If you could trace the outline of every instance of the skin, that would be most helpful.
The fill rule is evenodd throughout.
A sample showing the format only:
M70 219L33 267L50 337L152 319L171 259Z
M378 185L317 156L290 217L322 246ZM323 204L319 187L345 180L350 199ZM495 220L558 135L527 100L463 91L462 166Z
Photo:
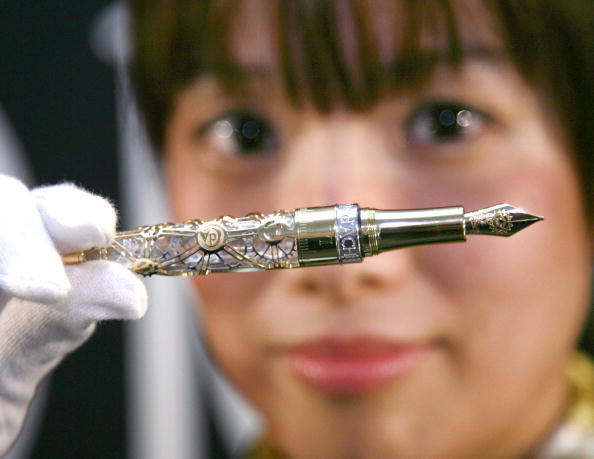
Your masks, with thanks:
M274 48L261 23L266 14L256 8L242 16L244 27L237 26L234 50L241 65L262 68L242 96L230 96L212 76L204 75L179 94L167 127L165 167L175 219L203 218L352 202L375 208L419 208L463 204L468 211L506 201L547 219L510 238L475 237L462 244L424 246L387 253L355 265L192 278L202 300L201 312L205 337L215 360L236 386L265 416L272 439L291 456L324 458L395 457L411 458L518 457L540 443L559 422L569 397L563 369L581 327L589 299L591 251L582 197L568 148L556 121L539 96L503 58L469 59L458 72L443 64L422 88L388 95L363 115L339 107L324 116L307 107L295 111L285 97L276 74ZM291 369L287 349L328 335L345 337L370 336L396 343L425 343L431 351L410 371L381 388L351 397L332 397L300 381ZM229 109L246 107L268 120L278 134L278 147L267 154L241 156L233 143L225 142L206 126ZM415 136L407 122L422 103L447 99L475 109L476 122L456 140L443 141ZM486 35L481 45L497 43Z

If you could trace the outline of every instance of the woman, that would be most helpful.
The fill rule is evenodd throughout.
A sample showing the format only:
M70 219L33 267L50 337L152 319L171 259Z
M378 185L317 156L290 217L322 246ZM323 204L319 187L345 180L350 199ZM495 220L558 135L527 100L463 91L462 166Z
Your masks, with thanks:
M178 2L172 10L170 2L133 2L136 47L133 70L147 124L163 160L176 219L279 209L352 202L382 208L419 208L462 203L470 209L508 201L545 216L547 221L509 240L476 239L461 246L432 246L404 250L351 266L192 279L203 300L204 332L213 357L232 381L266 417L272 445L291 457L517 457L537 452L566 417L572 389L563 373L585 319L591 290L592 138L583 125L592 109L578 98L592 94L589 72L579 67L592 62L585 41L591 21L579 19L592 8L585 2L460 2ZM382 364L394 368L384 375Z
M253 452L256 457L336 458L359 457L453 458L594 456L594 403L587 393L594 371L589 361L574 356L576 342L585 323L591 292L592 236L592 132L585 125L592 117L591 54L586 37L591 36L591 2L522 1L346 2L276 2L260 1L214 2L137 0L132 3L135 47L133 71L139 101L156 148L160 151L176 220L350 202L377 208L419 208L461 204L470 209L509 201L547 219L510 239L476 238L462 245L426 246L393 252L353 265L191 279L201 296L205 339L215 361L239 390L261 411L267 421L268 439ZM567 448L562 438L569 432L573 440ZM567 367L578 376L567 378Z

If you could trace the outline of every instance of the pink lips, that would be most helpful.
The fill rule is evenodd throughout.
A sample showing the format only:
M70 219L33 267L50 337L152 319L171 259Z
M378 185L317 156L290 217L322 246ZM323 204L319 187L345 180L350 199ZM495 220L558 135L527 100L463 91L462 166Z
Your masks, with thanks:
M362 338L349 340L327 339L318 341L294 348L290 354L290 363L294 372L304 381L312 386L332 395L357 395L377 388L403 375L414 368L428 352L430 348L427 344L397 344L371 339Z

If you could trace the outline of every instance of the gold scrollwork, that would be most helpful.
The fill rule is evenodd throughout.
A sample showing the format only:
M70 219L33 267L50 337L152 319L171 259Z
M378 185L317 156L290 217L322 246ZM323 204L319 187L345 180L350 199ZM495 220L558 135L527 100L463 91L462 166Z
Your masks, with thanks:
M511 214L509 211L500 209L493 212L483 214L479 213L473 215L469 218L469 222L473 230L477 231L481 225L487 226L492 233L502 235L511 234L513 227L513 219Z

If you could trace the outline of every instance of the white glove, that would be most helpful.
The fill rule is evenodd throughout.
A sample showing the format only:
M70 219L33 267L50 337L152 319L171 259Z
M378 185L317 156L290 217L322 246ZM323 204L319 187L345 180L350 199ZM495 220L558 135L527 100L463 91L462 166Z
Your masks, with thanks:
M141 318L147 310L147 299L145 287L136 276L121 266L107 261L95 261L64 267L59 254L84 250L97 246L105 246L110 244L115 234L116 214L110 203L102 198L84 191L71 184L65 184L40 188L30 191L16 179L0 175L0 456L4 453L15 439L22 425L30 402L40 381L68 354L90 337L98 320Z

